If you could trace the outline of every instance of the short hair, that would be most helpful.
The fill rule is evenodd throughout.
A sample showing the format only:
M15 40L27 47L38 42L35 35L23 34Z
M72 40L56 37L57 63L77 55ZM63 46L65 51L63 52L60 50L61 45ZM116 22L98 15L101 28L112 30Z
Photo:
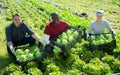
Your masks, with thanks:
M60 15L56 12L54 12L49 15L52 17L57 15L58 16Z
M104 11L102 10L96 10L95 14L97 15L100 14L104 14Z
M13 19L16 15L17 16L21 17L21 15L17 13L13 13L12 16Z

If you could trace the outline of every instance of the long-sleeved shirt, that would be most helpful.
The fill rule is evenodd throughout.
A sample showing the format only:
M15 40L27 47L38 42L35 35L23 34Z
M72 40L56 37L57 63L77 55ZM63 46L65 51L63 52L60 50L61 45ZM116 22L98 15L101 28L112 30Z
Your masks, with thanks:
M24 23L21 23L19 27L17 27L13 24L15 23L10 24L10 25L6 27L6 36L7 42L14 41L18 42L19 41L23 39L26 35L27 32L30 36L31 35L35 33Z
M109 23L107 21L103 20L99 23L96 21L95 21L92 23L91 24L88 31L88 34L92 34L90 33L97 34L104 33L105 29L107 28L110 32L113 31L114 32L111 27Z

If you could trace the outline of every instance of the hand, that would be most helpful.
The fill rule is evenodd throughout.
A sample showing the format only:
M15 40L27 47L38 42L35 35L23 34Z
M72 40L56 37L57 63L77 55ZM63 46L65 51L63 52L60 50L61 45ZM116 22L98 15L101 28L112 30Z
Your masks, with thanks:
M55 43L52 39L51 42L48 44L53 47L55 44Z
M113 35L116 36L116 34L117 33L113 32Z
M54 44L50 42L49 45L53 47L54 47Z
M15 48L12 46L10 46L10 49L13 54L15 54Z
M88 33L86 37L88 40L90 36L89 35Z

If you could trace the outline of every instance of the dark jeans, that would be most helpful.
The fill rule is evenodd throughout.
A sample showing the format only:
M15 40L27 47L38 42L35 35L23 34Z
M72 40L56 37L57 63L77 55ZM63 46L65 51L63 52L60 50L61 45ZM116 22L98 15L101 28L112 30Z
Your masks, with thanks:
M46 45L45 48L45 52L51 55L53 55L53 47L49 45ZM50 39L51 43L52 42L57 40L57 36L56 38Z
M49 45L46 45L45 48L45 52L46 52L51 55L53 54L53 47Z
M45 51L44 56L47 57L46 53L51 55L49 56L52 57L54 56L53 47L49 45L46 45L45 47ZM62 52L60 52L59 56L64 60L66 60L68 58L68 54L65 54L66 51L63 47Z
M12 42L14 46L15 48L15 46L19 46L27 44L29 44L29 46L31 46L35 44L36 40L30 36L29 37L27 36L22 39L23 40L18 41L14 42L16 41L12 41ZM9 47L7 45L7 49L8 53L13 55Z

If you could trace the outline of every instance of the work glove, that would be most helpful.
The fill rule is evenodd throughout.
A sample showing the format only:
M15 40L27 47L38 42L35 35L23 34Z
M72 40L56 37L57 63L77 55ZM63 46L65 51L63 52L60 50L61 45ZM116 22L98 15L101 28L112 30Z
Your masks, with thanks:
M10 45L10 49L13 54L17 53L15 52L15 48L11 46Z
M87 39L88 40L89 40L89 36L90 37L88 33L86 37Z
M113 36L116 36L116 34L117 33L113 32Z

